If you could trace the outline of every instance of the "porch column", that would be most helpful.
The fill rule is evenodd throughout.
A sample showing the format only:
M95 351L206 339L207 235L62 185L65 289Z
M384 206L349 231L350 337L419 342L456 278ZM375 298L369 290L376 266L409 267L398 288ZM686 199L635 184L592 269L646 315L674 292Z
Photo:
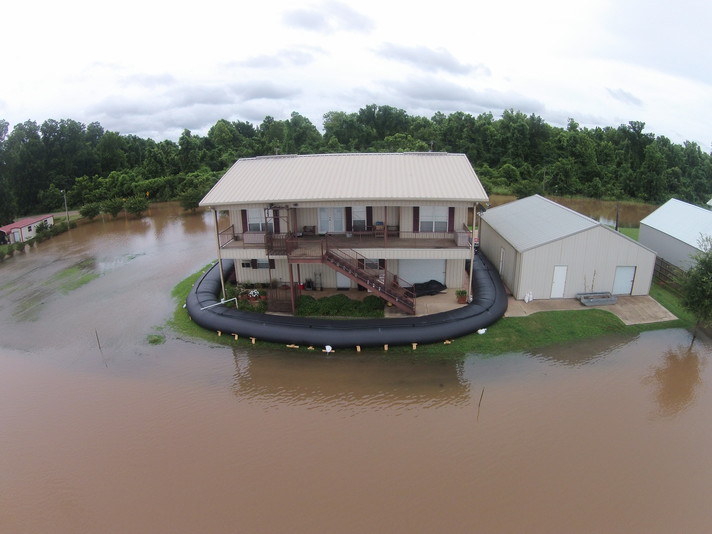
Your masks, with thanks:
M472 302L473 298L472 289L473 276L474 268L475 244L475 237L477 206L478 203L475 203L473 207L473 219L471 239L471 245L470 258L471 262L470 267L468 289L468 303Z
M294 282L293 269L293 264L289 263L289 268L290 293L292 312L293 316L296 312L296 302L295 293L296 291Z
M384 247L386 247L387 249L388 243L388 207L384 205Z
M220 274L220 278L222 293L222 300L224 300L226 296L225 289L224 274L221 255L218 220L218 210L213 207L214 217L214 221L216 233L217 253L218 262Z

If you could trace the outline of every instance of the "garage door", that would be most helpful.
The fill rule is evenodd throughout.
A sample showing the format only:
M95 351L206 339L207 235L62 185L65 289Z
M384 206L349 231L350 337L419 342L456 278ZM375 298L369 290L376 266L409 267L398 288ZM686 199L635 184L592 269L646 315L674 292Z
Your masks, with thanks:
M616 269L612 293L615 295L631 295L636 270L636 266L617 266Z
M421 283L434 280L445 284L446 260L399 260L398 275L403 279L411 283Z

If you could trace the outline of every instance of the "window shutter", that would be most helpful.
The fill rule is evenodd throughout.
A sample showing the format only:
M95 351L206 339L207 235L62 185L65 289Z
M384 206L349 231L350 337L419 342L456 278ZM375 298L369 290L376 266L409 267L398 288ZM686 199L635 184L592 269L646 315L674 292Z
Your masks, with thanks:
M269 267L270 269L274 269L275 267L275 260L270 258L268 261L269 261Z
M454 222L455 214L455 208L453 207L449 207L448 210L448 232L452 233L453 231L454 233L454 226L455 220Z
M353 229L352 212L352 208L350 207L345 207L345 215L346 223L345 227L347 232L351 232Z
M419 207L414 205L413 210L413 227L412 231L416 233L419 232Z
M242 230L242 232L247 232L248 230L248 221L247 210L242 208L241 212Z
M367 206L366 211L366 222L367 228L372 228L373 226L373 210L372 206Z
M257 269L257 261L256 259L252 259L250 260L251 268L253 269Z
M280 231L280 227L279 210L275 209L273 212L273 232L276 234L282 233Z

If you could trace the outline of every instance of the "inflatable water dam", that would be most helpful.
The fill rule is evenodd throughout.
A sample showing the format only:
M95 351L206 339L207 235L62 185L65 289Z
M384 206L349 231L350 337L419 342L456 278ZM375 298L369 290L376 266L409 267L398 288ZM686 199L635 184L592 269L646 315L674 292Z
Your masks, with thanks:
M435 343L469 334L496 322L506 312L508 299L500 277L487 258L480 251L475 257L472 284L474 299L468 304L453 310L430 315L392 318L340 320L263 314L243 311L220 304L220 270L217 263L198 280L191 290L186 300L186 308L193 321L204 328L230 335L253 337L259 340L286 344L340 348ZM233 268L233 260L222 260L224 272Z

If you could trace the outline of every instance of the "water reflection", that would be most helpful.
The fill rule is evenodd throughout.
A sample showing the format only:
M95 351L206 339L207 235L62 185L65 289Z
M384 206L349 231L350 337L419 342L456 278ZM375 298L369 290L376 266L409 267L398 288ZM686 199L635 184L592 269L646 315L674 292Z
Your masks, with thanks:
M426 407L450 406L467 403L470 399L469 382L463 378L463 362L449 359L421 361L408 356L388 358L380 354L363 353L328 356L317 354L292 353L286 354L275 353L261 354L234 348L233 353L235 363L234 394L242 399L258 400L266 406L287 405L306 405L310 407L346 407L350 409L367 406L371 408Z
M591 364L624 347L635 339L636 335L632 334L621 334L608 336L604 338L597 338L571 343L567 343L549 347L532 352L532 355L547 361L562 365L576 367Z
M214 232L213 224L208 224L210 217L210 212L201 210L194 213L187 213L180 219L182 224L183 232L187 234L201 234L205 233L209 234L210 231Z
M643 382L652 386L655 391L655 398L658 405L658 416L663 417L672 417L687 409L694 404L696 393L702 382L701 373L706 361L701 359L696 349L691 347L679 346L675 348L669 348L664 352L662 364L654 367L652 374L644 378Z

